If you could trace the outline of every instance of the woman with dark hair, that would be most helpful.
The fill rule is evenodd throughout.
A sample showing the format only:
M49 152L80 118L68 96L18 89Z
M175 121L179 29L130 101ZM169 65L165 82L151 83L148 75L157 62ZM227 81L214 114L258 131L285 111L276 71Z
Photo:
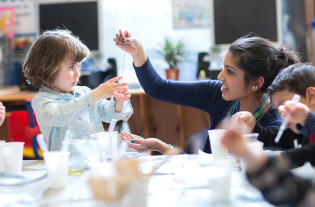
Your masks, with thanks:
M209 80L203 81L185 82L166 80L160 77L153 67L143 48L141 42L127 31L120 31L114 39L117 46L132 55L137 76L143 88L148 95L159 100L171 103L197 108L207 112L210 116L210 129L218 128L221 121L227 116L232 116L239 111L247 111L253 114L257 122L257 127L253 130L263 136L263 132L264 127L271 128L278 128L281 123L280 117L276 110L270 103L268 95L266 93L268 87L281 69L295 63L299 62L299 57L292 51L290 51L283 47L278 48L272 43L266 39L257 36L251 37L247 36L239 39L232 43L224 59L224 68L218 76L218 80ZM137 139L133 137L128 133L122 132L123 138L129 141L129 146L139 151L152 150L158 151L164 154L170 149L170 146L158 139ZM206 139L203 151L209 153L211 152L209 139Z

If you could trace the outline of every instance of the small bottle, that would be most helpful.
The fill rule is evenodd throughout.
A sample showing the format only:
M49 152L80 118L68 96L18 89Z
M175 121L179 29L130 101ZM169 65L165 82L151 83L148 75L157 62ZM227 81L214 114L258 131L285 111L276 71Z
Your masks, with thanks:
M207 79L206 74L204 70L200 70L198 78L198 80L206 80Z
M312 61L314 65L315 63L315 19L311 20L311 36L312 38L311 37L312 49Z

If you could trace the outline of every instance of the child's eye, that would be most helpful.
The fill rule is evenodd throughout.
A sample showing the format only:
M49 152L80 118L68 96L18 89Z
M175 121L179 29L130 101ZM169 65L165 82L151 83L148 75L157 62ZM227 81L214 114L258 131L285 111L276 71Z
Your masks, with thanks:
M74 65L72 65L68 67L71 71L72 70L74 69Z

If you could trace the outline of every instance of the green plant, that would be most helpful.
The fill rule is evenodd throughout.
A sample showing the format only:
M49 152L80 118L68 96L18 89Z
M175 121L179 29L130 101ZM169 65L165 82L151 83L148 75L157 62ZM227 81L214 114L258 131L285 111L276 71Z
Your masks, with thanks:
M160 44L160 46L161 48L157 51L160 55L164 57L165 60L168 64L170 68L178 68L178 63L183 62L184 59L188 54L185 43L184 42L182 39L174 43L170 39L166 37L164 41L164 44Z

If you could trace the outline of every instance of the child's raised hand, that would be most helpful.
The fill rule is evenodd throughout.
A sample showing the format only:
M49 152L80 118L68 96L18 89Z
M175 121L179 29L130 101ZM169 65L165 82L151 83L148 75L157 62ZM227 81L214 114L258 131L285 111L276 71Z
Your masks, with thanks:
M115 77L102 84L100 84L97 88L92 91L93 102L95 103L99 100L102 99L106 99L112 97L120 98L124 98L124 95L118 92L122 90L123 90L127 83L120 82L116 82L122 79L122 77Z
M130 100L131 95L130 90L128 86L123 86L123 88L116 93L118 93L123 95L123 97L119 96L120 97L115 97L116 102L122 102L122 103L128 100L129 98Z
M0 127L2 125L5 119L5 105L4 107L1 101L0 104Z
M288 101L286 101L282 106L281 104L278 108L279 113L280 113L283 121L290 112L290 116L288 121L287 126L294 131L294 132L299 133L299 132L296 127L296 124L300 124L303 126L304 126L308 116L310 112L310 109L304 104L299 102L295 102L291 100Z

